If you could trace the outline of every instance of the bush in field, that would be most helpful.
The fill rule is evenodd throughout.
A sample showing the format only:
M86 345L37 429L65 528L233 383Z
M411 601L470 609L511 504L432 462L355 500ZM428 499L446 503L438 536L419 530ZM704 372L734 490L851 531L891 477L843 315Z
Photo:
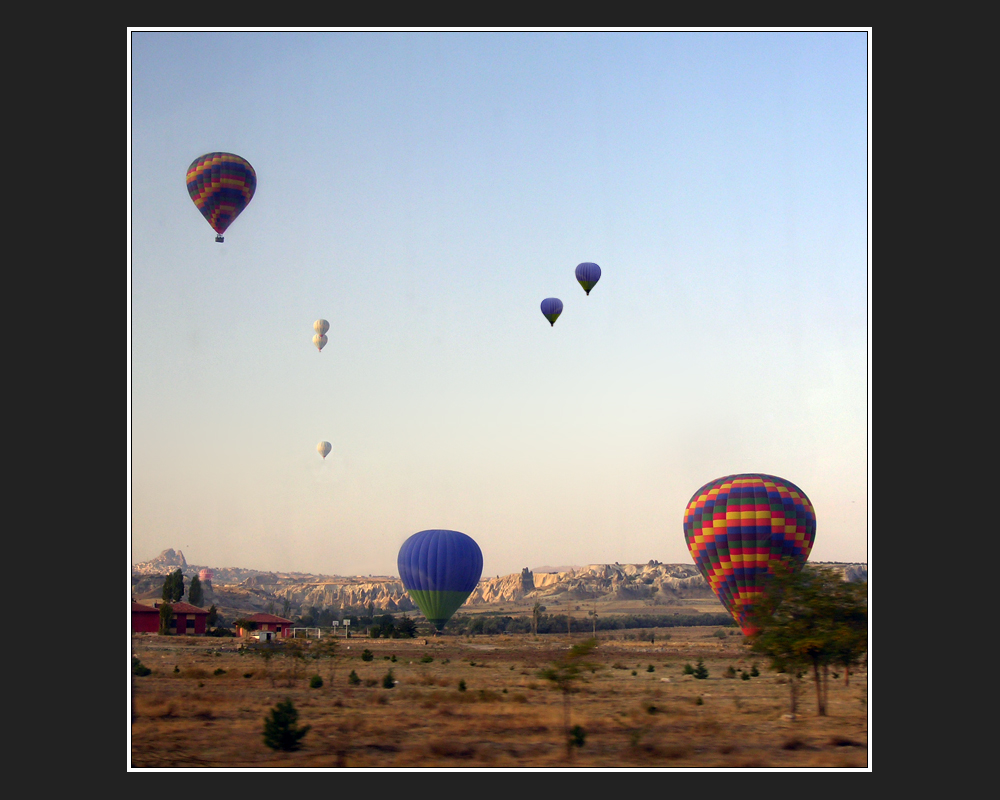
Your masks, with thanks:
M695 668L692 673L696 679L704 679L708 678L709 674L708 670L704 664L703 659L699 659Z
M299 749L301 740L312 726L299 727L297 723L298 713L290 699L277 704L271 711L269 717L265 717L263 736L265 745L275 750L288 751L294 751Z
M390 689L394 688L396 682L392 670L390 669L383 678L382 683L383 688Z
M310 678L309 687L315 689L323 687L323 680L320 675L316 674Z
M132 667L133 674L136 676L146 676L152 673L152 670L142 664L139 658L133 656Z
M362 660L368 662L372 661L374 657L373 652L366 648L362 651L361 658Z
M351 671L348 677L348 683L351 685L358 685L362 682L355 670L351 670Z

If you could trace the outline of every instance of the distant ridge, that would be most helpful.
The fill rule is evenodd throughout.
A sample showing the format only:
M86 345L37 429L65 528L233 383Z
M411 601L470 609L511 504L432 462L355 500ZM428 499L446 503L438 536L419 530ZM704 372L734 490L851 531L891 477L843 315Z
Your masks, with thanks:
M575 572L583 568L582 564L574 566L543 566L531 568L531 573L550 573L571 572Z

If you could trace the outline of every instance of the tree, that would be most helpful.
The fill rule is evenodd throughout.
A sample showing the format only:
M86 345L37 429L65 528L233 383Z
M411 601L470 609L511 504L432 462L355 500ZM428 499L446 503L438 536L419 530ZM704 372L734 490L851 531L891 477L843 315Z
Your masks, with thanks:
M170 624L173 613L173 609L171 605L165 602L159 606L159 635L168 635L170 632Z
M204 598L204 594L202 585L199 576L196 575L192 577L190 585L188 589L188 597L189 601L192 605L200 607Z
M811 672L816 689L817 714L826 716L828 691L828 669L830 664L841 664L847 667L860 661L867 649L867 594L865 585L847 582L833 569L813 566L796 571L788 562L782 562L776 568L762 600L755 603L752 621L757 630L748 638L752 649L767 656L773 667L791 674L792 715L795 711L797 678L807 671Z
M165 579L162 592L162 599L168 603L174 603L180 601L184 594L184 578L181 569L177 568L174 572L170 573Z
M396 628L399 638L414 638L416 634L417 629L415 621L408 616L404 614L397 624Z
M206 623L208 627L215 627L217 623L218 619L218 612L216 607L213 603L208 612L208 615L206 619Z
M539 676L554 683L563 695L564 725L568 760L572 760L572 749L575 744L583 741L581 730L575 736L570 726L571 706L571 695L579 690L576 685L585 670L594 670L597 666L586 659L598 643L596 638L591 638L574 646L555 661L551 667L540 670Z
M265 745L275 750L290 751L295 751L299 749L301 740L312 726L298 727L298 712L289 698L285 701L278 703L271 711L269 717L265 717L263 736Z
M546 609L539 601L536 601L533 606L532 611L532 619L531 617L532 631L533 635L537 636L538 625L542 614Z

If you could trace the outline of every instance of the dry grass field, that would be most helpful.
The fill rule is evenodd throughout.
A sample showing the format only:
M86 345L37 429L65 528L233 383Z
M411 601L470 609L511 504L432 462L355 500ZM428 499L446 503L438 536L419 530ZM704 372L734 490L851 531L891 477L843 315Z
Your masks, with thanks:
M567 755L562 694L538 673L588 637L581 635L442 636L409 640L338 639L334 657L314 660L315 641L305 646L305 659L276 656L269 660L239 647L240 640L135 634L131 650L153 674L135 678L130 740L132 768L318 769L714 769L797 768L858 769L868 768L868 684L864 671L831 682L827 717L817 716L813 684L804 682L796 719L788 719L790 693L787 678L768 669L764 660L748 652L739 635L716 636L717 627L688 627L645 631L598 632L598 644L571 700L571 724L584 728L584 742ZM263 744L263 720L274 706L289 698L299 712L299 724L311 726L297 752L275 752ZM710 676L702 680L684 674L684 666L702 658ZM758 663L760 675L745 681L738 675ZM310 688L309 676L320 674L323 687ZM395 682L386 689L383 682L390 669ZM366 648L375 656L368 662L361 658ZM353 669L361 683L348 683Z

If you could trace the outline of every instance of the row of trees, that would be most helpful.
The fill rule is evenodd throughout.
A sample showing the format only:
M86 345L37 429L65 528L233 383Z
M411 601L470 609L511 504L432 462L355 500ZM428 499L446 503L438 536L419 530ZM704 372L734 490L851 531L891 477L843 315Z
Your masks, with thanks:
M162 591L162 599L167 603L175 603L181 600L185 595L184 576L179 567L165 578ZM204 600L204 590L199 577L196 575L192 577L190 585L187 591L188 595L188 603L200 607Z
M758 630L749 637L750 649L769 658L772 667L791 676L791 713L795 714L799 680L807 673L811 673L815 684L818 715L826 715L830 668L841 668L844 672L845 682L849 682L850 670L867 657L868 641L867 584L847 582L832 568L810 566L797 571L785 562L776 569L764 598L755 604L753 622Z

